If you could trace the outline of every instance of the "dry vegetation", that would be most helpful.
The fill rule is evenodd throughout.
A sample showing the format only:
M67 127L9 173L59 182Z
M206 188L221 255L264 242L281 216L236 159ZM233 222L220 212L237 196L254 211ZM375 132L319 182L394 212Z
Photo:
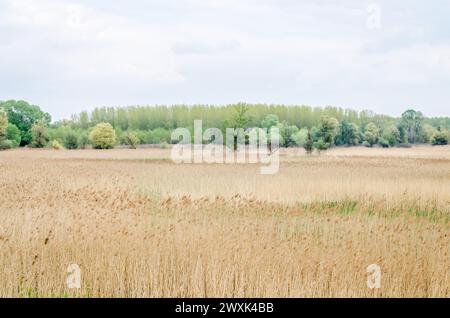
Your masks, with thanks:
M450 297L450 147L419 147L411 149L335 149L319 156L308 157L298 150L284 150L279 174L271 176L260 175L258 165L175 165L168 160L169 150L150 149L95 151L14 150L0 153L0 296L47 297L79 296L86 297L166 297L170 296L243 297L381 297ZM82 290L69 290L65 284L67 267L73 263L79 264L82 271ZM374 262L382 267L381 289L368 289L366 267Z

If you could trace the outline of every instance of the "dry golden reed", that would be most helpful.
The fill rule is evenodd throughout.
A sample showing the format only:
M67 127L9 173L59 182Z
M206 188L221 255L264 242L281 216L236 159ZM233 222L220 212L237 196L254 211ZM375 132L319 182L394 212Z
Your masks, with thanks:
M410 149L335 149L319 156L307 157L301 150L283 150L279 174L271 176L260 175L258 165L175 165L168 160L170 150L152 149L93 151L14 150L0 153L0 297L21 297L450 297L450 147L417 147ZM377 263L382 269L381 289L368 289L366 267ZM69 289L66 284L67 266L77 263L81 269L81 289Z

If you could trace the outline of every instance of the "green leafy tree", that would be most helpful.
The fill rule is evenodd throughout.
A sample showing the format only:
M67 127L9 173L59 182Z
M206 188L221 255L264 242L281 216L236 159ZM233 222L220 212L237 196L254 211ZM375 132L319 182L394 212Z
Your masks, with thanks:
M157 128L153 130L149 136L151 137L150 139L150 143L153 144L159 144L165 142L167 143L171 141L171 132L164 128Z
M10 141L13 148L15 148L19 146L21 141L21 137L20 130L13 124L9 123L7 127L6 132L7 136L6 139Z
M326 143L321 137L317 142L314 143L314 148L316 148L319 152L328 150L330 147L331 146L330 143Z
M261 123L261 127L267 129L269 132L271 128L276 126L280 124L278 116L273 114L268 114Z
M390 144L389 144L388 140L384 139L386 138L380 137L378 139L378 144L384 148L389 148Z
M78 145L80 149L85 149L89 143L89 137L87 133L87 132L82 131L79 135L78 138Z
M447 145L449 141L449 135L443 131L442 132L440 128L438 128L438 130L433 136L431 139L431 144L435 146L442 145Z
M377 126L373 123L368 123L365 129L364 138L367 145L371 147L378 142L379 136L379 130Z
M64 140L64 144L65 148L70 149L77 149L79 145L78 144L78 135L73 131L69 131L65 136Z
M266 129L267 131L267 145L270 152L272 152L272 146L271 142L272 138L272 128L278 128L280 133L276 136L281 147L284 143L283 137L281 134L282 125L279 120L278 116L273 114L269 114L263 119L261 123L261 127Z
M110 123L98 123L95 127L91 132L89 138L92 145L95 149L109 149L113 148L116 143L116 135L115 131Z
M407 134L405 129L401 123L400 122L397 126L398 129L400 134L399 143L407 143L408 141Z
M294 125L288 125L287 122L283 122L277 126L279 128L280 136L280 145L284 147L292 147L296 146L296 143L295 136L299 131L298 127Z
M310 130L310 132L312 136L314 142L318 141L320 137L319 128L318 128L315 126L313 126Z
M308 136L309 130L305 128L303 128L293 135L293 139L295 143L296 146L300 147L304 147L306 143ZM312 135L311 138L312 140Z
M359 138L359 128L356 124L348 122L347 120L343 120L340 124L338 128L338 132L336 138L336 144L339 145L347 145L351 146L359 144L360 139Z
M139 143L139 140L135 134L129 131L125 134L124 139L124 143L130 147L131 149L135 149L137 144Z
M312 132L308 130L304 146L303 146L307 153L308 154L312 154L314 147L314 143L313 138L311 133Z
M421 133L424 117L422 113L414 110L410 109L403 113L401 118L400 125L405 130L407 141L410 143L416 143Z
M438 130L434 127L429 124L423 124L423 125L420 136L419 137L420 142L425 143L431 143L431 141L432 137L436 134ZM438 128L440 128L439 126Z
M248 105L240 103L241 104L238 104L233 107L234 113L232 117L230 122L227 124L228 128L240 128L244 129L248 128L248 125L250 121L250 116L248 115L249 109Z
M322 117L321 121L320 122L318 134L319 134L319 140L322 139L322 140L321 144L324 145L328 144L329 148L333 143L334 145L334 141L339 123L336 118L330 117Z
M13 124L18 127L21 133L21 145L25 145L29 144L32 140L32 136L31 129L35 123L40 122L44 123L44 125L48 125L51 121L51 117L49 114L42 111L39 106L31 105L24 101L20 101L11 100L4 102L0 103L0 109L3 109L7 114L9 122Z
M316 135L317 141L314 142L314 146L319 152L324 151L330 148L334 143L335 138L337 133L337 130L339 123L336 118L324 116L321 119Z
M79 124L80 128L85 129L87 129L89 126L89 116L87 112L85 111L84 111L80 113L78 120L79 120Z
M37 148L42 148L46 146L48 144L49 140L48 131L45 123L43 122L38 122L32 126L31 129L31 134L32 138L31 142L31 146Z
M401 142L401 137L399 129L395 126L391 126L383 131L382 138L387 141L387 142L390 147L394 147L395 146L400 142Z
M225 120L224 125L225 128L241 129L245 130L248 126L251 120L249 114L248 116L249 109L248 105L241 103L233 106L233 112L232 116L230 120ZM234 150L236 150L238 145L237 144L237 137L238 139L237 133L235 133L234 140ZM245 142L247 145L249 138L248 134L245 134Z
M0 110L0 150L8 149L12 147L11 143L7 138L8 119L6 114L4 111Z
M0 110L0 139L6 139L7 134L8 120L7 116L5 112Z

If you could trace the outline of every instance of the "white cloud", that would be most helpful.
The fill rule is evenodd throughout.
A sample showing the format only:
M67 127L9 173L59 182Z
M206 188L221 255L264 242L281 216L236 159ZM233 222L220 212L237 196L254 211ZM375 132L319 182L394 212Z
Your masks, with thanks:
M84 5L69 3L53 0L15 0L9 2L9 5L2 14L2 27L6 27L20 30L26 30L26 34L15 40L14 47L26 49L29 54L33 52L41 52L42 63L41 67L56 67L61 73L57 75L69 80L103 80L113 77L141 80L148 84L157 83L170 83L182 80L182 76L177 73L170 41L165 34L161 34L157 29L143 25L136 24L125 17L106 14Z

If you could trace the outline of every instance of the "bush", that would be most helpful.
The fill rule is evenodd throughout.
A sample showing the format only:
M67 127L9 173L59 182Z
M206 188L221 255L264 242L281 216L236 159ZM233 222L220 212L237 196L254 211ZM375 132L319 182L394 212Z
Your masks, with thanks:
M360 140L359 132L359 128L356 124L348 122L347 120L343 120L340 124L338 128L338 131L335 142L338 145L346 145L350 146L359 144Z
M69 131L66 135L64 139L64 146L68 149L77 149L78 147L78 137L73 131Z
M53 140L51 145L54 150L60 150L64 149L64 148L61 143L57 140L55 140L57 139Z
M116 143L116 135L114 130L110 123L98 123L95 127L90 134L89 138L92 145L95 149L109 149L113 148Z
M293 139L295 143L295 145L300 147L304 147L308 139L308 137L309 131L306 129L304 128L302 129L293 135Z
M5 140L7 139L0 141L0 150L6 150L12 148L12 142L9 140Z
M431 139L431 144L436 146L439 145L447 145L448 143L448 136L445 132L439 131L436 133L435 133Z
M364 134L364 138L367 143L371 146L372 146L378 142L379 134L379 130L377 126L373 123L369 123L366 127Z
M324 150L328 149L334 142L337 132L337 130L339 123L336 118L330 117L325 116L323 117L322 117L320 122L318 134L319 134L319 139L323 139L323 142L319 143L319 146L323 146L327 148L322 150ZM317 146L316 148L320 150ZM320 142L320 140L317 141Z
M296 137L299 137L295 135L300 132L299 131L298 127L294 125L288 125L285 121L277 126L279 128L280 136L279 145L285 147L292 147L297 145Z
M46 146L48 144L49 140L47 128L43 122L39 122L39 123L34 124L31 129L31 135L32 137L31 146L37 148L42 148Z
M85 149L86 147L89 143L89 138L87 134L88 133L83 132L79 135L78 140L78 145L80 149Z
M19 129L15 125L10 123L11 124L8 124L6 131L6 138L11 141L11 146L14 148L18 147L20 145L21 141L21 134Z
M322 151L328 150L330 147L330 143L325 142L322 138L315 142L314 144L314 148L316 148L319 152Z
M123 138L124 139L124 143L130 147L131 149L135 149L137 144L139 143L139 140L134 133L130 132L127 132Z
M148 144L150 143L151 135L151 131L147 132L147 131L138 130L134 132L134 134L137 138L138 140L138 144Z
M383 132L383 137L381 137L389 143L389 146L393 147L398 144L399 141L400 143L400 132L397 127L393 126L392 126L388 128Z
M5 112L1 110L0 111L0 142L2 142L6 141L7 134L8 120Z
M305 142L303 146L303 147L309 155L312 154L314 148L314 144L313 137L310 131L307 131L307 134Z
M153 144L159 144L163 142L167 142L167 143L171 141L171 132L163 128L155 128L151 133L152 139L151 137L150 143Z
M382 146L384 148L389 148L390 145L388 141L385 139L381 137L380 137L378 141L378 144Z

